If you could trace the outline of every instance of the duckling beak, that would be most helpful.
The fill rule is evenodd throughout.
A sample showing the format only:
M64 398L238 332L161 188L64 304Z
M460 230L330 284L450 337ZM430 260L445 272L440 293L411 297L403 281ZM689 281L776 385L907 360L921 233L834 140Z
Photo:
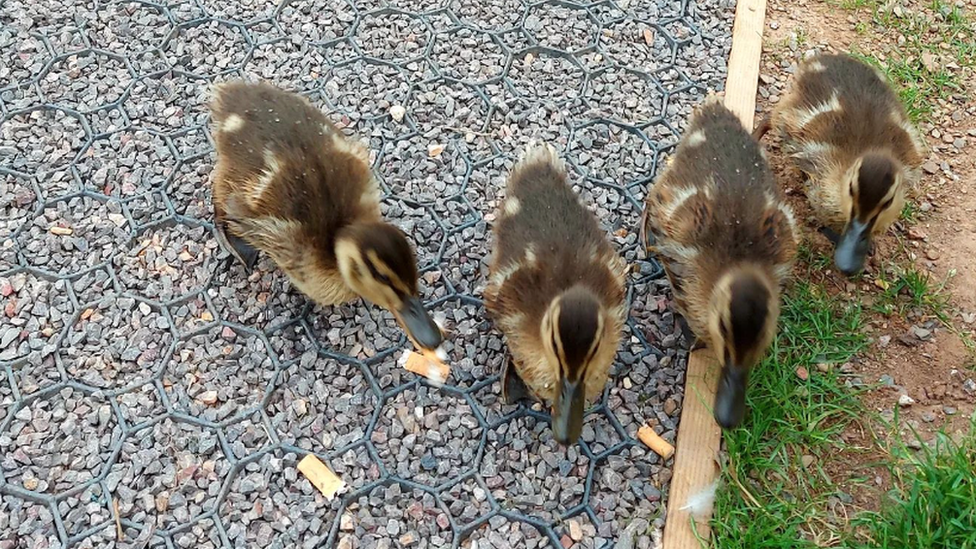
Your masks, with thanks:
M855 218L851 220L837 245L835 252L835 264L838 269L847 276L852 276L856 274L863 268L870 246L870 225L863 223Z
M575 443L580 435L582 426L585 394L584 383L582 379L574 383L563 378L560 385L560 390L554 403L552 414L552 426L554 437L561 445L568 446Z
M443 341L443 337L440 329L424 308L423 304L418 297L413 296L406 299L398 310L397 315L403 327L413 342L419 347L426 350L436 350Z
M745 403L745 397L748 375L748 370L742 367L725 365L722 370L713 411L717 423L724 429L731 429L738 426L744 418L746 408Z

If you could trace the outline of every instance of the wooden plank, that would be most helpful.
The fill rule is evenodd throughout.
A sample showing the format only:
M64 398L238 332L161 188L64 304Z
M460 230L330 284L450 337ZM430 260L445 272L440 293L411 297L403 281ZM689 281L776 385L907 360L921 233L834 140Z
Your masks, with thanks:
M712 354L707 350L699 350L691 353L688 364L672 479L668 496L669 502L663 541L663 549L698 549L700 545L694 532L707 540L709 533L708 523L713 507L709 498L700 496L713 489L719 474L717 459L721 438L721 429L713 418L712 409L720 372L720 368ZM698 499L705 499L707 504L688 508L689 503Z
M740 117L745 127L751 131L754 126L755 110L766 5L766 0L738 0L733 28L732 45L728 67L725 96L725 105Z
M720 472L717 459L721 441L721 429L713 419L712 410L720 372L720 367L712 354L705 349L690 353L670 491L667 518L663 539L663 549L697 549L702 546L697 538L708 539L710 532L708 523L711 517L715 489ZM744 126L751 132L755 122L755 111L766 4L766 0L738 0L736 9L724 102L727 107L740 118Z

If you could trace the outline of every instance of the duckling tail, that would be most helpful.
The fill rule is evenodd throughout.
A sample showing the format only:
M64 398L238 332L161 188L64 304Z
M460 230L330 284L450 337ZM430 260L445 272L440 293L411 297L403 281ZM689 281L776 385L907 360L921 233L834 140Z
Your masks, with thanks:
M759 124L753 132L752 137L757 141L761 140L766 133L771 129L772 123L772 115L766 115L760 122Z
M557 150L551 145L547 143L536 141L531 141L527 147L515 170L521 170L538 165L549 165L561 173L566 171L564 162L560 157Z

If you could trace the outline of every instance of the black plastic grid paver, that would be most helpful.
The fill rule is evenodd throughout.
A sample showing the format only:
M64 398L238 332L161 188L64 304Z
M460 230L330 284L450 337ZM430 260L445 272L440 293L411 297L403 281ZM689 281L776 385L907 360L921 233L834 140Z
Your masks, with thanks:
M675 63L680 51L727 39L731 25L702 32L699 13L688 2L670 3L493 0L485 3L460 0L296 0L279 3L209 0L166 2L7 1L0 13L0 205L8 222L0 237L0 275L4 304L0 327L0 537L19 547L361 547L355 536L389 537L388 546L470 547L472 535L492 546L491 532L516 532L561 548L573 519L612 548L624 533L600 528L615 492L630 490L612 464L632 459L640 472L667 470L640 447L627 427L648 419L666 423L678 410L645 417L620 389L634 363L644 360L683 371L686 354L675 349L673 325L661 325L661 266L636 254L636 224L645 187L676 142L684 117L706 88L721 86L721 69L692 79ZM413 236L429 308L443 313L452 329L452 379L440 389L400 369L395 361L407 343L389 316L371 305L315 309L265 261L251 278L228 265L214 238L207 179L214 157L205 104L208 84L239 77L263 78L305 94L370 145L383 191L383 213ZM480 299L490 228L508 167L531 136L551 140L563 151L578 189L634 268L628 298L645 304L630 319L613 381L586 418L596 435L567 451L554 451L545 411L501 405L496 394L503 344L487 320ZM304 486L281 498L275 492L302 482L293 465L312 450L346 480L350 490L331 503ZM649 387L640 399L666 394L680 404L681 374L670 388ZM362 512L394 506L395 529ZM663 514L669 473L656 481L665 493L649 496ZM300 528L287 518L296 513L319 520ZM526 463L549 471L527 481ZM402 122L389 114L393 105L405 106ZM449 440L429 423L448 422ZM427 157L430 144L445 145L440 156ZM159 496L158 483L179 486ZM126 540L116 541L117 517ZM17 309L27 295L32 309Z

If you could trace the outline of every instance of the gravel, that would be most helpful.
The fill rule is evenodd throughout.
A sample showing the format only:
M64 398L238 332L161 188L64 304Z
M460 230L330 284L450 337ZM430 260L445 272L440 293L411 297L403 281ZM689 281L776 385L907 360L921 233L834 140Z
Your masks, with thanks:
M6 532L5 538L13 544L5 547L19 549L57 549L62 547L55 529L54 516L48 506L8 495L4 495L0 502L0 531Z
M507 53L499 41L490 34L466 28L462 28L454 32L435 35L431 56L443 76L473 84L480 84L498 77L503 73L508 57Z
M123 104L124 113L135 126L157 131L166 132L188 127L205 124L208 118L205 102L206 81L181 74L168 73L138 79L132 86Z
M220 487L230 472L230 466L219 445L216 432L166 418L146 428L130 433L123 442L121 454L109 473L106 482L118 499L120 516L136 523L161 529L187 524L200 515L215 508Z
M51 494L86 484L98 476L110 457L111 450L121 438L121 432L109 405L106 401L69 388L64 388L57 392L24 404L14 413L14 417L0 437L0 450L3 456L0 467L7 482L41 493Z
M132 83L134 75L130 73L123 60L92 52L68 56L62 60L55 62L45 76L39 80L39 90L49 102L78 111L91 111L119 100L127 87Z
M409 389L399 393L387 401L370 438L379 449L379 456L387 470L398 477L436 487L469 471L475 461L482 433L482 429L467 400L423 387L416 392Z
M114 503L118 502L127 548L334 547L347 549L461 547L651 547L664 520L671 465L633 439L644 423L673 443L681 410L687 344L675 325L672 298L658 266L638 253L636 228L646 187L672 150L694 104L724 82L734 4L731 0L672 1L591 3L433 0L174 2L163 5L9 0L0 11L0 363L0 469L4 483L34 491L43 504L3 494L0 510L0 547L63 547L54 513L77 548L115 545ZM440 389L406 371L397 363L408 342L391 313L361 300L328 308L309 303L265 255L249 274L216 244L208 179L215 161L206 103L210 84L240 77L269 80L304 94L347 134L366 143L383 191L382 214L409 235L418 256L420 294L446 330L451 374ZM587 412L579 445L566 450L553 441L545 409L503 405L498 377L507 351L481 304L495 218L507 175L527 143L538 138L554 144L568 160L571 183L633 270L629 278L631 315L608 387ZM328 501L296 468L307 452L313 452L347 483L341 496Z
M21 272L8 277L0 277L0 293L7 293L3 313L5 319L3 327L0 327L0 360L9 361L30 356L31 362L35 363L52 354L56 349L57 340L73 307L69 298L67 281L61 279L54 282L40 278L30 273Z
M348 35L355 20L355 15L352 6L345 2L335 2L331 0L314 0L307 2L291 2L281 12L278 18L278 22L282 29L292 40L297 42L318 43L329 42Z
M60 358L67 372L72 378L98 388L122 387L144 383L161 369L161 365L169 353L173 338L171 321L159 309L130 297L109 294L84 308L76 321L69 327L60 351Z
M275 366L266 344L262 338L215 327L204 333L190 338L178 344L163 374L163 381L169 399L175 409L215 422L222 421L232 415L255 409L260 405L266 390L275 373Z
M366 15L360 19L356 35L353 39L364 55L390 62L404 62L417 59L423 55L431 40L430 31L421 18L400 13Z
M312 355L309 360L302 359L300 363L289 367L282 374L267 408L270 419L276 434L281 441L307 451L327 453L367 440L369 425L379 400L378 396L373 392L363 371L358 365L341 363L335 360Z
M114 260L120 283L135 294L156 301L170 301L203 290L213 273L219 246L211 230L203 226L195 227L180 224L155 228L142 233L131 242L124 255L116 255Z
M115 201L87 196L77 196L73 198L46 204L40 214L23 227L18 237L27 265L61 275L75 274L98 266L110 260L125 248L131 238L121 204Z
M547 521L554 521L561 514L582 502L586 477L591 466L590 459L577 447L563 449L553 438L548 424L531 418L519 418L501 425L488 433L488 443L479 471L494 498L506 506Z
M431 493L405 487L398 483L374 488L351 503L347 524L351 537L359 541L363 547L379 547L378 543L385 543L387 547L409 547L421 549L431 549L450 545L454 537L446 511Z
M180 28L176 30L177 38L169 40L163 50L168 64L186 71L195 76L212 76L230 69L241 66L248 53L247 39L240 28L215 21L210 21L199 25Z
M296 466L300 458L296 453L278 450L264 455L257 461L249 463L232 478L228 494L221 505L220 513L225 519L227 536L233 547L317 547L326 539L331 525L337 515L337 511L319 492L300 476Z
M285 41L263 44L254 48L252 56L243 69L244 77L251 79L263 79L275 82L277 85L301 92L311 92L322 85L322 76L319 71L323 71L328 64L319 48L304 42Z
M144 193L162 185L173 172L177 162L163 137L143 131L120 131L96 140L91 144L90 149L83 152L80 161L75 163L81 178L86 181L89 189L114 197L130 197L134 195Z
M49 198L80 190L80 186L67 169L88 139L80 118L59 110L32 110L11 116L5 120L0 130L0 167L39 177L44 195Z
M37 207L37 191L35 186L31 184L30 179L7 174L0 176L0 215L4 216L0 222L0 272L6 271L13 268L17 263L17 244L13 235L22 228L30 215Z

